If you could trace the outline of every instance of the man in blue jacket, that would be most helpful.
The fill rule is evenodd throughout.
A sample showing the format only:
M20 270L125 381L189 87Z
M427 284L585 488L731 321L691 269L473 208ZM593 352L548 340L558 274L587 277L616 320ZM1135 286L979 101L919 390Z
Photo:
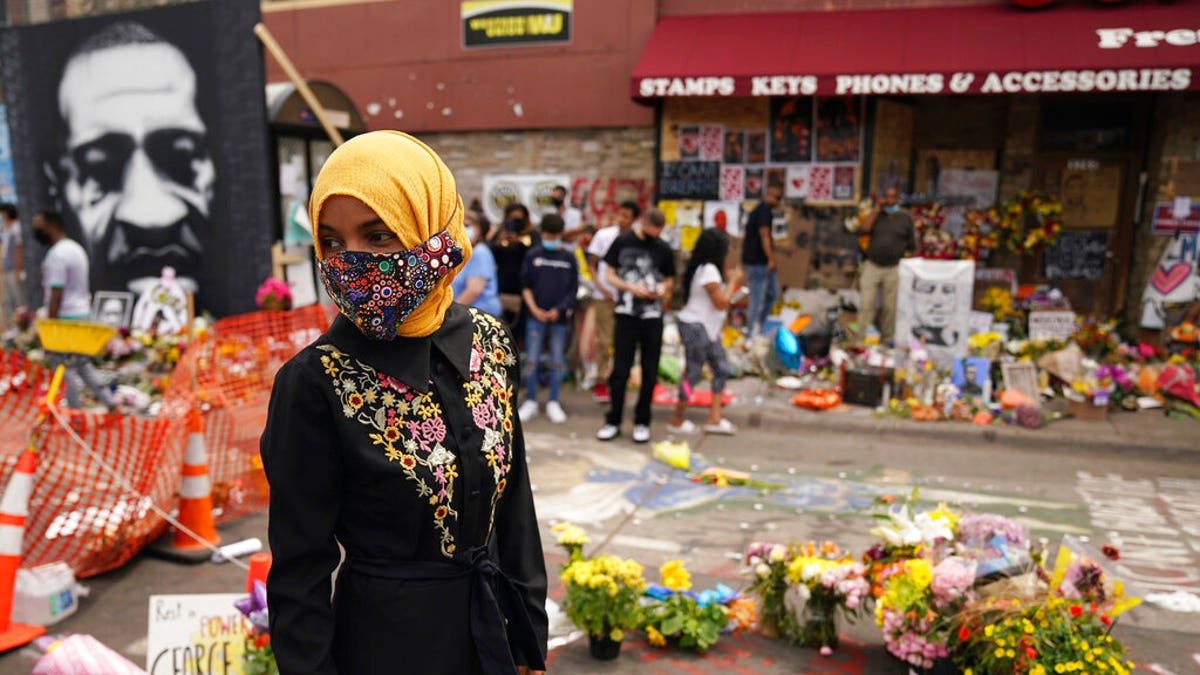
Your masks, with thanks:
M547 417L555 424L565 423L567 417L559 402L561 383L565 369L565 356L569 327L568 314L576 303L578 284L578 267L574 253L562 249L564 222L562 217L556 214L546 214L541 221L541 243L527 252L522 269L522 296L528 311L525 340L526 356L526 385L527 399L517 410L521 421L525 423L538 415L537 389L543 346L548 338L550 383L550 395L546 407Z

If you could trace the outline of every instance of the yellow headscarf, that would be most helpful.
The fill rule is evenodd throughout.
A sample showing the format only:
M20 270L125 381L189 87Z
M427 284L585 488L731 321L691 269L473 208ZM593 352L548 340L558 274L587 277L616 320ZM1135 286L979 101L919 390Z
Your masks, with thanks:
M309 213L317 256L323 258L317 233L323 204L332 195L342 195L356 198L372 209L397 236L406 249L415 247L445 229L464 252L464 262L443 277L424 302L405 319L398 331L399 336L422 337L433 333L441 326L446 312L453 300L451 283L471 254L470 238L463 227L464 211L452 173L436 153L416 138L398 131L375 131L352 138L333 152L320 171L310 199Z

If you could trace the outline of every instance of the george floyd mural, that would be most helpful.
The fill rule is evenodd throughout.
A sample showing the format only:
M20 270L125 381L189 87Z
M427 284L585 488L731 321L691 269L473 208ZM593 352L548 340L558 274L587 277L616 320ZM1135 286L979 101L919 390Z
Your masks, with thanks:
M170 265L186 289L196 292L196 307L221 315L253 310L255 289L270 273L271 220L267 131L261 51L252 29L261 16L257 0L204 0L156 9L12 28L0 32L0 57L22 213L46 209L62 212L69 236L84 244L90 255L91 291L144 291ZM38 269L43 251L37 245L26 247L29 271ZM35 275L30 275L30 297L38 297Z

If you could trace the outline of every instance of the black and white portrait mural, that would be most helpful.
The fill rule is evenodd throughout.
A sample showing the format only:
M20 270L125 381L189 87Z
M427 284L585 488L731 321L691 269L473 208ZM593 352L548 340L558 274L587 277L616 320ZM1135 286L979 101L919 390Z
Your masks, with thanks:
M272 223L262 56L252 28L261 16L255 0L207 0L149 10L13 28L1 34L0 49L21 208L62 211L71 236L87 246L93 291L144 291L159 277L164 266L173 267L184 288L197 294L197 307L222 315L254 309L254 290L269 273ZM41 250L30 246L30 269L36 269Z

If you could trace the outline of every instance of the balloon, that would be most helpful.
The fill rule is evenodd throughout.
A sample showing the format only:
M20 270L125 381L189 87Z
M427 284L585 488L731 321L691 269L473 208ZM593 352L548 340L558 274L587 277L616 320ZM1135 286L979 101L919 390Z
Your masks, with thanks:
M776 335L774 341L776 352L782 365L789 370L795 371L799 370L801 363L801 349L796 335L785 329L776 330Z

